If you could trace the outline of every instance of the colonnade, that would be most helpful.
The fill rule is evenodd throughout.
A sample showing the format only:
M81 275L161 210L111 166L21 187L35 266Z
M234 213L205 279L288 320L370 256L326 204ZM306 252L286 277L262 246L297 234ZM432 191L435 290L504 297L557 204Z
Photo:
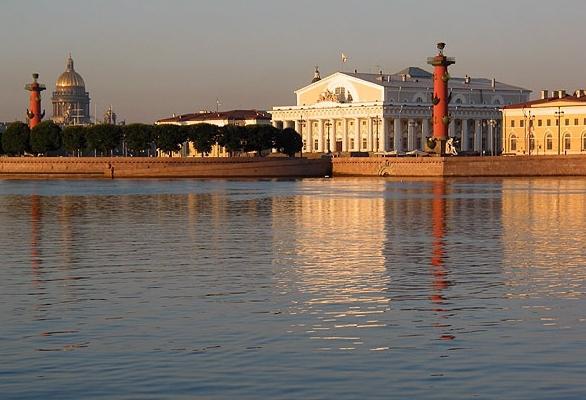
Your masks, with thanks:
M304 146L303 151L311 153L344 152L380 152L391 151L406 152L416 150L423 150L426 138L431 136L432 123L430 118L426 117L407 118L399 117L378 117L329 118L286 120L273 120L273 125L279 128L292 128L302 135ZM501 121L475 118L456 118L450 121L448 132L450 137L459 138L461 151L470 151L483 152L487 154L498 153L502 150L501 137Z

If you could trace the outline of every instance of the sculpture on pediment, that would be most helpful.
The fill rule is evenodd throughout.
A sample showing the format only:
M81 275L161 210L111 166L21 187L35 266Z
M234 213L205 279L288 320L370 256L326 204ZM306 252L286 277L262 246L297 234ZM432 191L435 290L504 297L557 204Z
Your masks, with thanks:
M320 94L317 102L340 102L338 96L330 90L326 90Z

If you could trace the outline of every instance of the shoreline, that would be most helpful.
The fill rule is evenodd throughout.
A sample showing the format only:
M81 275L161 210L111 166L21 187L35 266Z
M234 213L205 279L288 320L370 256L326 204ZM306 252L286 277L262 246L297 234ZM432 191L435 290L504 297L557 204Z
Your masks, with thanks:
M586 154L580 155L538 156L487 156L465 157L348 157L326 158L287 158L283 157L249 158L242 157L224 158L160 158L138 157L0 157L0 179L106 179L129 178L147 179L168 178L273 178L348 177L440 178L445 177L523 177L558 176L577 177L586 176Z

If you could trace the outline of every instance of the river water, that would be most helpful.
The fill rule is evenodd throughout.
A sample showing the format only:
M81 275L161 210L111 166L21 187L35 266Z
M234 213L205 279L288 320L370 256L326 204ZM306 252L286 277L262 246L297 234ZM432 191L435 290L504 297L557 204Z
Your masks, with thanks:
M469 398L586 399L586 179L517 179L412 181L338 178L299 180L159 180L0 181L0 399L259 399Z

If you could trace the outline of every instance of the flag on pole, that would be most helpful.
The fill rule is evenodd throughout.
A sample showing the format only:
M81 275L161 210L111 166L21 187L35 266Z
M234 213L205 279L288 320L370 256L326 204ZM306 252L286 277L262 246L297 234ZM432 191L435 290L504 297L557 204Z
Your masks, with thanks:
M342 63L346 63L348 60L348 58L342 51L341 56L341 61Z

